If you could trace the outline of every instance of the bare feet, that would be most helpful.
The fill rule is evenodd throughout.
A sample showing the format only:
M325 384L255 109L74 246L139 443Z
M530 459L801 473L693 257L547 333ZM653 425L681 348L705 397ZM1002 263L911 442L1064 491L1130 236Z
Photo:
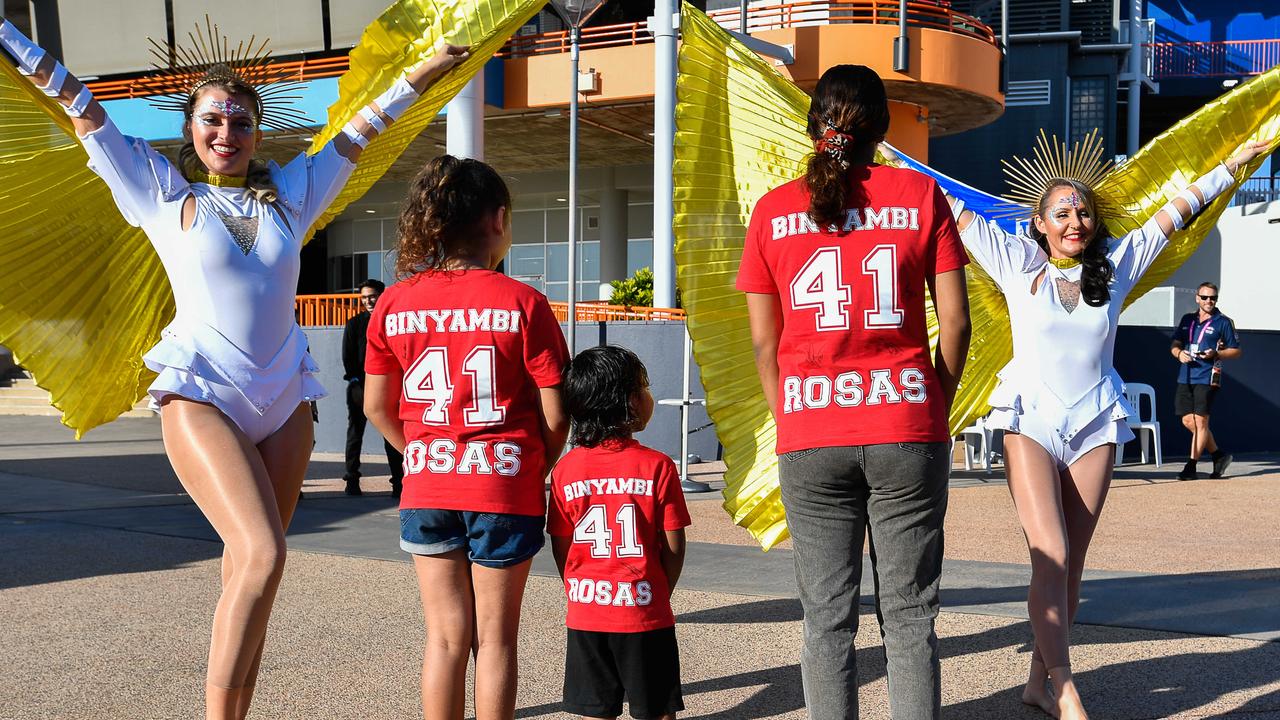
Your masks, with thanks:
M1021 700L1024 704L1038 708L1052 717L1059 718L1058 706L1052 693L1046 681L1042 680L1037 684L1030 682L1026 685L1022 693Z
M1050 713L1062 720L1088 720L1088 716L1083 706L1083 702L1078 692L1069 666L1060 666L1048 670L1056 701L1056 713Z

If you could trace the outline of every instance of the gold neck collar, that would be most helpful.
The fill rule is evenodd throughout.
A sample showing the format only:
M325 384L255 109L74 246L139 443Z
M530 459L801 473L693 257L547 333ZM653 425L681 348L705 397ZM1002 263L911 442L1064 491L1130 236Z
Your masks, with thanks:
M1078 257L1066 258L1059 258L1049 257L1048 262L1059 269L1069 269L1081 265L1081 261Z
M219 187L244 188L246 185L246 178L242 177L213 174L197 171L193 181Z

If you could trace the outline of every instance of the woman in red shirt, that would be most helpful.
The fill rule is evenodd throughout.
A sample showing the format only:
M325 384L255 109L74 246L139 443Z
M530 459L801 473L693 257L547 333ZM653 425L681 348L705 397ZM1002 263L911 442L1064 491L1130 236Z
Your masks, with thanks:
M841 65L829 69L818 82L809 111L808 132L816 144L804 177L769 191L754 208L737 281L747 300L758 370L776 425L781 489L791 535L805 626L802 672L810 716L816 720L857 718L855 648L864 528L868 529L890 685L891 714L895 718L937 718L940 712L939 662L935 632L949 463L947 415L967 352L969 325L963 265L968 261L944 197L932 179L914 171L874 164L874 152L889 126L888 103L881 78L865 66ZM925 313L926 286L938 312L940 333L937 352L931 359Z
M511 247L510 195L501 177L485 163L445 155L430 162L415 179L400 219L397 273L403 280L385 291L369 321L366 361L365 415L404 456L405 471L401 501L401 547L414 556L428 634L422 677L424 716L429 720L462 720L466 672L473 645L476 658L474 698L477 718L514 718L517 636L522 596L533 557L543 545L546 473L563 448L569 426L561 408L560 383L569 356L560 326L543 294L494 270Z

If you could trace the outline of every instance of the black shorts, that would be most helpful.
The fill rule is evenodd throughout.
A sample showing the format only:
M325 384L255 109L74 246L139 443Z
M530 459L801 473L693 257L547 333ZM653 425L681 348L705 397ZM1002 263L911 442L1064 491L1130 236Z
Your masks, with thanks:
M1176 417L1181 417L1191 414L1202 416L1208 416L1219 388L1208 384L1188 384L1178 383L1173 404Z
M564 688L564 712L577 715L610 718L621 716L624 696L629 704L629 715L637 720L658 718L684 709L680 679L678 648L674 627L634 633L597 632L569 629Z

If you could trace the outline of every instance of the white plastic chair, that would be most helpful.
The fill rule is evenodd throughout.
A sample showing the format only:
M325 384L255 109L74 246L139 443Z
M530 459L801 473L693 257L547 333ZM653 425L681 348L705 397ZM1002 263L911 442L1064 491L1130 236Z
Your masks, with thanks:
M966 470L972 470L974 465L980 456L984 471L989 473L991 469L993 431L986 426L985 418L979 418L974 425L962 429L957 437L964 442L964 464ZM976 438L976 443L971 444L968 440L969 436Z
M1127 400L1138 413L1138 417L1127 418L1126 422L1140 441L1140 454L1141 462L1146 463L1150 461L1151 452L1153 448L1156 468L1162 466L1162 457L1160 425L1156 419L1156 395L1153 386L1141 383L1126 383L1124 391ZM1124 445L1117 448L1116 465L1123 461ZM1149 400L1150 415L1143 415L1143 397ZM1150 432L1150 440L1146 434Z

